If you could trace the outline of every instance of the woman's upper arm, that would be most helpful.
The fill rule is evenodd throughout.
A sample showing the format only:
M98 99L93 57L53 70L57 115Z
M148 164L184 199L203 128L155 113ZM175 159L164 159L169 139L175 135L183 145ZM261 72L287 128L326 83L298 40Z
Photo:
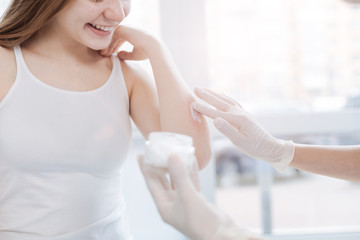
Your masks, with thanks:
M5 48L0 46L0 104L5 97L15 81L16 77L16 62L14 54L12 49Z
M122 61L122 69L127 87L129 95L130 115L132 119L144 137L147 138L148 134L153 131L160 131L160 120L159 105L156 87L155 86L155 82L151 76L140 66L135 63L131 63Z

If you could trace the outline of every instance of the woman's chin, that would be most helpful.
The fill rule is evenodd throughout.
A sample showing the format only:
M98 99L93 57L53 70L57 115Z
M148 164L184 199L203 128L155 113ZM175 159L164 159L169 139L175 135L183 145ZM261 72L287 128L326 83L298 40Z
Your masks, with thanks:
M90 42L90 41L85 44L87 47L95 51L103 50L104 49L108 48L108 46L109 46L111 42L111 37L109 40L105 39L101 41L98 41L100 40Z
M106 45L102 44L100 45L88 45L88 48L92 49L90 50L99 51L105 49L110 45L108 44Z

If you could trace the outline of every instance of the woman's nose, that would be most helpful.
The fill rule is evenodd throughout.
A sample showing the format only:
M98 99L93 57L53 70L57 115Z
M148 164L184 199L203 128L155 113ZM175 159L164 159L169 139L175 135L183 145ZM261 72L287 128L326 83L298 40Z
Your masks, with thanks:
M127 15L130 8L130 0L109 0L105 11L104 12L104 16L108 19L112 21L120 23Z

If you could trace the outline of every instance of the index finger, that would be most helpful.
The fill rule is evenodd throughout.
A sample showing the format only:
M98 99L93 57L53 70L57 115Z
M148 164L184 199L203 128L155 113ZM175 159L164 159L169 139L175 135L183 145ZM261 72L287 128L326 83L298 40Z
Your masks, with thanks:
M230 104L217 96L208 91L199 88L195 88L194 91L197 96L201 99L203 100L217 109L221 111L227 111L231 106Z
M210 93L223 101L228 103L229 104L233 106L237 106L242 108L242 107L238 102L226 95L222 93L223 94L220 94L210 89L205 88L207 89L204 90Z
M178 192L183 193L182 196L184 196L190 191L194 191L195 189L194 183L185 166L181 159L176 155L172 155L169 159L169 165L168 165L170 177L175 186L175 188Z
M197 102L194 102L190 105L194 108L193 109L200 113L205 115L210 118L214 119L218 117L220 117L226 119L226 112L220 111L216 109L211 107L211 106L201 103Z
M155 202L158 203L165 200L168 200L168 194L170 190L170 185L165 172L157 171L154 170L147 166L143 163L143 158L144 157L140 156L138 158L138 162L142 173L145 179L146 184Z

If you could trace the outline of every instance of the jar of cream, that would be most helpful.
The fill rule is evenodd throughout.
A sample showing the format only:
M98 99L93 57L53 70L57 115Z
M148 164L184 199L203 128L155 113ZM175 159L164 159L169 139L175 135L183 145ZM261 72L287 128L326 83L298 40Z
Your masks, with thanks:
M149 138L145 145L144 162L145 164L154 165L152 166L167 168L169 156L176 153L184 163L187 169L191 169L195 159L195 149L193 146L193 139L189 136L181 134L169 132L153 132L149 134Z

